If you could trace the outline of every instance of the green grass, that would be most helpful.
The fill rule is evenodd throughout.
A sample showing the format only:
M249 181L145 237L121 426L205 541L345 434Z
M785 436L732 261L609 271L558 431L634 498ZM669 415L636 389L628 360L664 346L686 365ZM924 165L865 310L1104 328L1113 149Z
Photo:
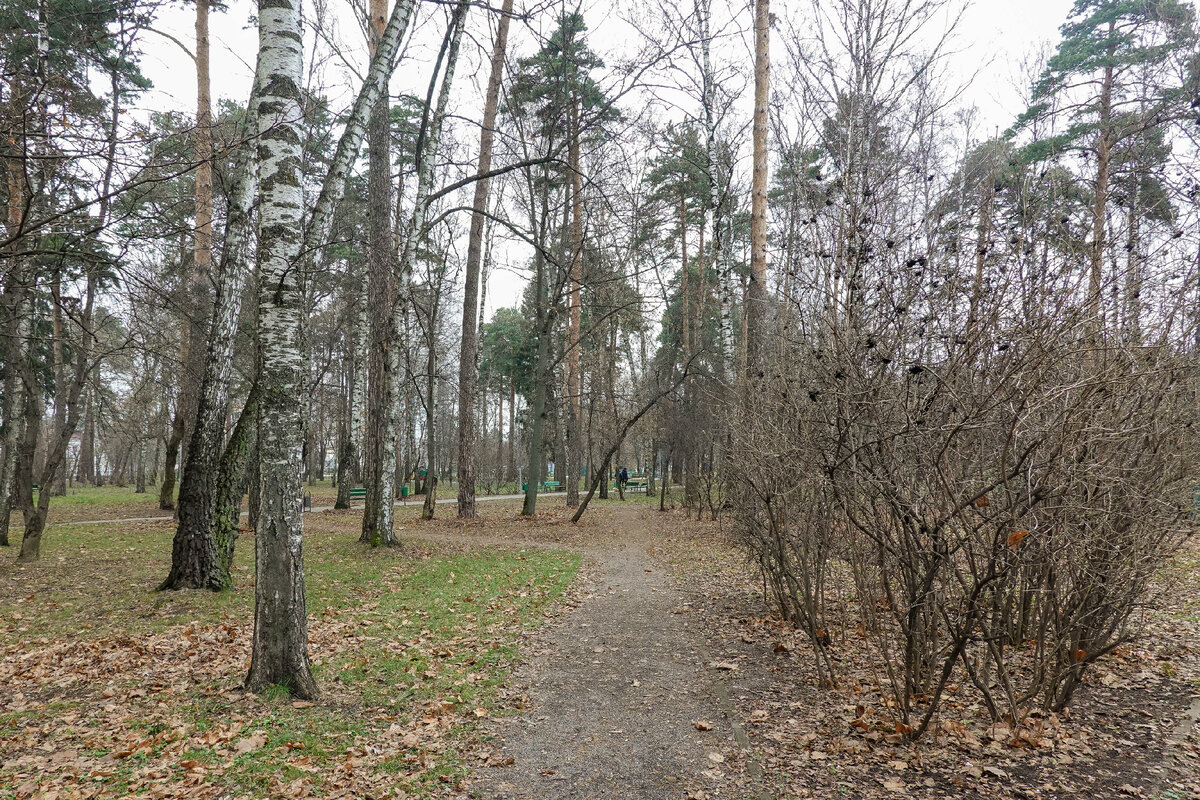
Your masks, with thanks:
M472 549L408 545L402 550L373 551L356 544L358 516L306 518L305 558L312 662L323 695L317 705L295 704L282 688L251 696L237 689L245 671L253 603L252 542L243 536L235 559L235 590L223 593L153 593L168 565L172 529L167 522L49 528L41 562L27 567L0 565L0 657L7 663L29 656L9 683L20 688L26 700L0 699L0 750L37 759L49 752L75 752L99 765L71 774L54 765L0 770L0 799L34 779L41 791L98 788L98 796L119 797L199 781L240 797L285 796L292 781L305 781L318 796L354 783L366 797L369 787L387 784L421 797L462 779L478 718L507 713L498 693L516 662L522 632L536 628L576 574L579 555L558 550ZM397 731L416 732L418 746L405 746ZM245 739L258 745L244 753L235 748Z

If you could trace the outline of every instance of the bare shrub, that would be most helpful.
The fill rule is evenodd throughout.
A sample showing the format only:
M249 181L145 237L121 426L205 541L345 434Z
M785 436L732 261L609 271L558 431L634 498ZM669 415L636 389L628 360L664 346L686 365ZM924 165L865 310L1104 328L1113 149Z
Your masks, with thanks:
M907 347L908 324L900 315L834 328L793 340L781 335L773 364L754 385L757 398L740 422L734 526L784 616L810 637L821 681L835 681L830 650L857 631L866 637L902 731L918 735L927 730L948 684L969 681L995 719L1021 720L1032 708L1061 709L1068 704L1088 665L1131 637L1129 618L1146 598L1149 581L1181 541L1192 479L1192 361L1166 342L1128 349L1097 346L1090 326L1046 316L1031 320L1007 315L1000 291L984 325L955 343L952 321L925 320L923 334L950 344L939 349ZM831 613L829 601L839 591L855 596L853 615ZM842 586L831 586L831 576L846 576Z

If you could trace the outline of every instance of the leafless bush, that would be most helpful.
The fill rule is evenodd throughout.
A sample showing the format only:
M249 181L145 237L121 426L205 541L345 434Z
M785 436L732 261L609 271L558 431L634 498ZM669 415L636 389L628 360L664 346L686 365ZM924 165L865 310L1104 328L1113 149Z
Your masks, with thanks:
M1107 348L1093 327L1069 317L1012 318L999 300L967 337L953 337L954 321L926 317L921 331L939 347L915 340L902 313L788 336L804 326L784 320L773 364L757 381L738 435L735 527L784 616L809 636L822 682L836 680L831 652L856 631L864 634L896 711L897 729L918 736L927 729L949 684L970 683L994 718L1019 721L1034 707L1059 710L1068 704L1088 665L1133 636L1127 622L1146 597L1149 580L1181 541L1192 479L1194 362L1167 342L1127 349ZM854 615L830 611L834 575L848 575L840 590L854 594Z

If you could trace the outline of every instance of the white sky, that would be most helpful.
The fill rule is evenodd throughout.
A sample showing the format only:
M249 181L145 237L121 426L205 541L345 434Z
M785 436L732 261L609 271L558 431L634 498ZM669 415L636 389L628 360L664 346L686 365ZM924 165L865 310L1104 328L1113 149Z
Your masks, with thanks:
M1072 5L1072 0L976 0L966 8L955 42L951 66L963 79L978 75L962 100L979 108L985 135L1007 128L1022 107L1020 62L1029 53L1058 41L1060 27ZM258 33L249 21L256 5L250 0L230 0L228 11L212 14L210 28L213 100L225 97L244 103L248 96ZM165 37L146 34L143 70L155 85L142 99L147 109L195 112L195 76L191 61L177 45ZM611 61L628 42L630 30L609 7L594 0L587 12L592 48ZM327 0L335 36L344 42L351 61L360 67L365 61L365 48L346 0ZM464 53L456 83L462 85L461 112L475 117L479 112L470 98L477 97L486 75L478 50ZM194 39L194 12L191 6L171 5L162 12L157 27L190 47ZM519 296L522 281L511 272L499 271L490 279L487 295L488 312L501 305L511 305ZM350 74L344 64L331 59L324 64L320 80L332 97L349 97ZM393 90L412 89L427 79L426 69L408 69L403 61L393 81ZM510 53L524 54L533 49L532 37L515 26ZM751 4L726 3L724 13L738 15L748 29L751 21ZM808 8L809 0L773 1L773 12L787 17L793 8ZM481 33L481 17L476 19L476 33ZM440 36L440 32L428 26L428 34ZM306 14L312 14L312 2L306 4ZM780 58L783 48L773 44ZM678 0L690 7L692 0ZM463 49L474 50L468 42Z

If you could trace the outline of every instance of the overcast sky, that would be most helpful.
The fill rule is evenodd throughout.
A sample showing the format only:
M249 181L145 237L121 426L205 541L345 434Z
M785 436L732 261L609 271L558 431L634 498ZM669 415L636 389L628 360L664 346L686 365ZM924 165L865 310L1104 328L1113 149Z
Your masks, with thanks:
M962 101L980 108L984 136L1005 128L1022 109L1020 61L1028 54L1058 41L1059 29L1072 5L1072 0L977 0L966 8L956 37L951 65L962 79L978 74ZM213 98L229 97L242 104L248 96L258 32L250 23L255 4L246 0L230 0L228 11L213 14L210 25ZM196 81L191 61L181 48L164 36L146 35L144 70L155 86L141 101L147 109L175 109L194 114ZM629 40L629 30L619 20L620 15L594 2L587 11L593 49L611 57ZM346 0L327 0L330 22L325 27L346 44L347 58L359 68L365 60L365 49ZM190 47L194 38L194 13L191 6L171 6L164 10L157 27ZM346 65L332 58L324 62L319 82L333 98L342 97L349 103L350 72ZM471 52L458 74L463 77L462 112L478 115L469 99L486 78L477 52ZM520 283L512 273L499 273L488 285L488 310L514 302L520 290ZM427 80L423 70L406 69L402 64L393 83L393 92L403 88L404 81ZM747 28L751 22L749 6L725 4L725 13L740 14ZM515 29L514 44L518 52L532 50L532 38ZM772 11L789 16L789 4L774 0ZM809 0L792 0L800 8L807 8ZM306 4L306 14L313 14L311 1ZM431 25L428 33L440 35Z

